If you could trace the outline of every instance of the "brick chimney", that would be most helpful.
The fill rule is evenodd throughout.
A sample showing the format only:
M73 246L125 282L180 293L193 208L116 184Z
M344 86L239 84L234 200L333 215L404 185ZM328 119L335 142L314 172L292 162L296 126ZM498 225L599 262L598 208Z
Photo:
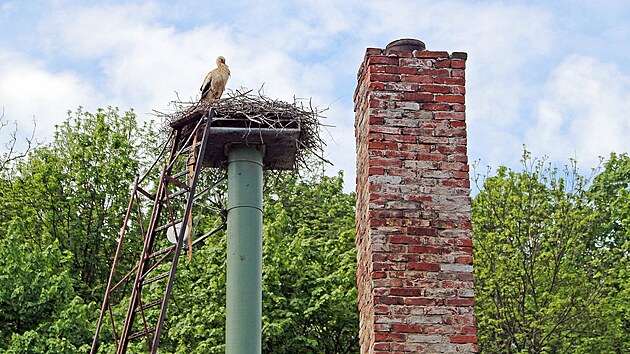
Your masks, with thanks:
M465 116L465 69L467 54L459 52L430 51L418 40L403 39L391 42L386 49L368 48L358 73L358 83L355 93L355 131L357 147L357 186L356 241L358 257L357 277L359 296L361 353L477 353L477 342L474 313L470 187Z

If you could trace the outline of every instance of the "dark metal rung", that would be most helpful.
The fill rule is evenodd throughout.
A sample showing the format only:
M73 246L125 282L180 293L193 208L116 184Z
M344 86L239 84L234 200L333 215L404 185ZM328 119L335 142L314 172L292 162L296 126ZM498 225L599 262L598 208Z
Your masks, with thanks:
M170 272L166 272L164 273L159 275L144 281L143 284L143 286L154 282L167 277L168 275L169 277Z
M150 333L155 332L155 328L151 328L147 330L142 330L134 333L129 336L129 340L132 340L136 338L145 336Z
M179 218L175 220L173 221L175 222L170 222L166 224L160 226L155 229L155 231L156 233L167 229L171 227L175 224L175 225L181 223L183 220L183 218Z
M163 300L161 299L157 299L141 307L137 307L135 310L135 312L143 311L149 308L154 307L162 303Z
M168 247L157 251L149 255L149 259L153 258L166 253L174 249L175 247L175 245L173 245Z
M176 178L176 179L186 175L190 173L190 169L189 171L188 169L177 173L171 176L174 178Z
M174 193L169 195L170 198L174 198L190 191L187 189L181 189L174 192Z
M191 188L186 184L171 176L167 175L166 174L166 179L171 183L179 187L180 188L188 190Z
M192 147L193 147L192 145L192 144L184 148L181 152L182 153L186 153L190 152ZM195 144L194 148L200 147L198 146L201 146L201 141L198 141L196 145Z
M141 194L152 200L156 199L155 198L155 194L152 194L146 191L142 188L138 186L137 189L140 193Z

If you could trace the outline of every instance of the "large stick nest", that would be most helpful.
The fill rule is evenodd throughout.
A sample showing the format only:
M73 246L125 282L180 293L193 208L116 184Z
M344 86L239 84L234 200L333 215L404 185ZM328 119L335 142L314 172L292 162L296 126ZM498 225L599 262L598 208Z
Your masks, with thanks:
M279 133L289 130L294 131L299 130L299 134L291 134L296 150L296 156L294 169L299 170L303 168L309 169L308 159L315 157L325 162L329 163L323 156L323 149L326 144L320 135L324 127L320 120L324 118L321 113L326 111L313 106L310 100L306 100L294 98L293 103L272 99L264 95L261 90L256 91L242 88L234 91L230 90L225 93L223 99L186 102L177 100L170 103L174 108L172 113L155 112L156 116L162 118L171 129L181 129L185 132L187 127L193 127L198 123L199 119L203 119L212 108L215 113L210 127L240 128L254 130L261 128L275 130Z

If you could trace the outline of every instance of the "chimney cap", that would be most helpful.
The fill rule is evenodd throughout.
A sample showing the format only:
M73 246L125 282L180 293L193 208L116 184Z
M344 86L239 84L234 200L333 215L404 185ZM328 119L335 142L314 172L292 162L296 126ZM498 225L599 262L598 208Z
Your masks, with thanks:
M385 51L392 51L390 50L396 51L411 52L415 50L421 51L426 50L426 46L424 42L416 39L405 38L403 39L399 39L391 42L386 46Z

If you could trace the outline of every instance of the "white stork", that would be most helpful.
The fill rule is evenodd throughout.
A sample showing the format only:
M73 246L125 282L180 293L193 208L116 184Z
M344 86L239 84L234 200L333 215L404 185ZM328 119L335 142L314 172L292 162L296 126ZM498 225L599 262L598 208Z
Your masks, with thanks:
M224 91L226 84L230 75L229 67L225 63L225 59L223 56L219 56L216 60L217 68L214 69L207 74L201 87L201 100L208 99L219 99Z

